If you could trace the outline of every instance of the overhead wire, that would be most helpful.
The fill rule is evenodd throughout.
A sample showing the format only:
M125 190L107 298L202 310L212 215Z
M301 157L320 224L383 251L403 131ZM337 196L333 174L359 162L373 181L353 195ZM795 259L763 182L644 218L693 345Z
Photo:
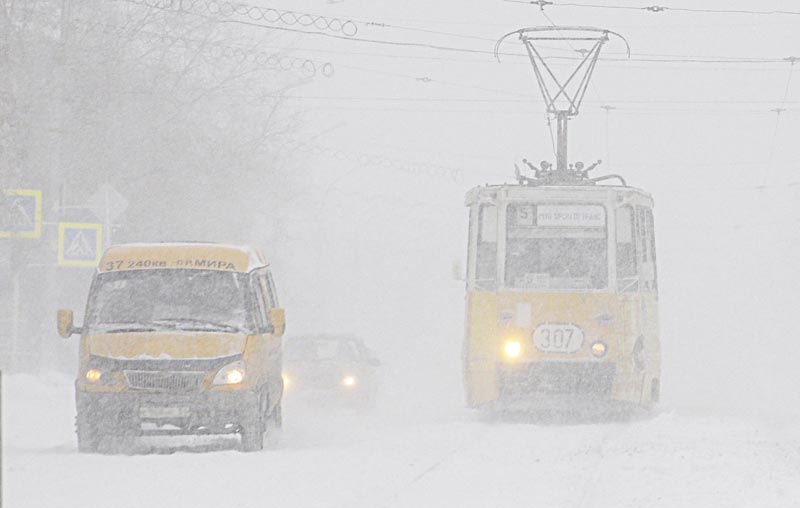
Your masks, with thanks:
M302 34L320 36L329 38L400 47L430 49L448 52L494 56L494 51L412 41L396 41L380 39L341 35L322 31L311 31L279 26L265 25L254 21L220 18L216 17L216 13L211 14L188 10L176 9L168 6L179 3L178 0L114 0L151 7L180 14L188 14L223 23L230 23ZM729 57L697 57L686 55L680 58L653 58L632 56L631 61L667 63L705 63L738 64L775 63L784 61L784 58L751 58ZM397 29L422 31L444 35L494 42L494 39L455 33L405 27L377 22L364 21L375 26L383 26ZM184 2L200 2L228 5L230 3L213 0L184 0ZM526 53L501 53L501 56L527 58ZM578 55L572 56L551 56L550 58L576 60L582 58ZM628 59L605 57L600 60L619 61L625 61Z
M352 20L294 11L278 9L222 0L113 0L171 12L225 17L242 16L254 21L261 21L272 24L280 24L310 28L322 31L328 31L340 33L346 36L354 36L358 31L358 27Z
M797 59L792 59L783 97L781 101L781 105L772 110L776 115L775 125L770 142L770 147L766 169L764 175L763 184L767 183L771 171L775 148L775 144L779 129L781 114L786 111L785 105L786 105L789 93L795 62L796 64Z
M546 7L570 7L619 10L644 11L648 11L654 13L659 13L669 11L696 13L719 14L769 15L800 15L800 11L772 10L760 11L741 9L720 9L698 8L675 7L664 5L636 6L628 5L592 4L570 2L561 2L545 0L503 0L506 2L528 4L538 6L542 11Z

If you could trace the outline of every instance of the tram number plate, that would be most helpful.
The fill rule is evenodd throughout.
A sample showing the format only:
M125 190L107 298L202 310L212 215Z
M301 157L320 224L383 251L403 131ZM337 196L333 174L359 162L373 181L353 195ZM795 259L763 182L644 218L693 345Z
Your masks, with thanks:
M563 353L573 353L579 351L584 341L584 334L580 328L571 324L559 324L547 323L539 326L533 331L533 341L536 348L542 352Z

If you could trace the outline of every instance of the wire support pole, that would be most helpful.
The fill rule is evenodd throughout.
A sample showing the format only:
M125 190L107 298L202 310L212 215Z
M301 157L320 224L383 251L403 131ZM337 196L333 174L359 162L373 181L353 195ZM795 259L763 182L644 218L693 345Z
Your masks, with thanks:
M569 113L566 111L559 111L557 114L557 143L556 166L556 171L566 171L568 167L568 127Z
M4 477L3 470L3 434L2 429L3 411L2 394L3 390L2 383L2 372L0 369L0 508L2 508L3 504L3 481Z

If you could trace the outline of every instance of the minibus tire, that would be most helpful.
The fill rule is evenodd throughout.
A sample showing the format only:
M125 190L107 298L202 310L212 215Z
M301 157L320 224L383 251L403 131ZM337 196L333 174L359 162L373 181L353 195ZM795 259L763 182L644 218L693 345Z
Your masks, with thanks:
M275 429L282 429L282 404L283 403L279 402L272 411L271 418Z
M78 447L79 453L97 453L99 449L99 445L101 441L101 437L95 428L87 423L82 423L78 421L76 430Z
M241 448L243 452L251 452L260 451L263 449L266 418L266 408L268 405L267 393L264 388L259 394L256 406L249 417L241 424Z
M259 418L258 420L243 424L241 427L241 450L244 452L252 452L261 451L263 448L264 434L263 429L263 425Z

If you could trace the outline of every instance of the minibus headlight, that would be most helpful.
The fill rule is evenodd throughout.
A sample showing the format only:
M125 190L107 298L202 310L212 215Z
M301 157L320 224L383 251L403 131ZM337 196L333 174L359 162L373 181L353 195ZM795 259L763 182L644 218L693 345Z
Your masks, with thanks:
M244 379L246 374L244 361L239 360L226 365L219 370L215 376L213 382L214 385L232 385L241 383Z
M504 353L507 358L514 359L520 356L522 349L522 345L520 341L514 340L506 341L503 348Z
M85 373L85 377L90 383L95 384L99 382L103 378L103 373L99 369L91 368Z
M591 346L591 352L594 357L599 358L604 357L607 353L608 348L606 344L600 341L596 341Z

